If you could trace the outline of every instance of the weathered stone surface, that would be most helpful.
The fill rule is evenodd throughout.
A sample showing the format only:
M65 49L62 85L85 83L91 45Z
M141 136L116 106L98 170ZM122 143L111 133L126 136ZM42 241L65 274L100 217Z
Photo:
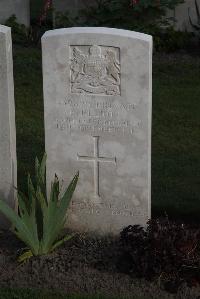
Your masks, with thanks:
M197 14L195 6L195 1L193 0L185 0L184 3L182 3L176 6L175 9L171 10L167 10L167 16L168 18L172 18L175 20L171 22L171 23L175 29L176 30L192 32L195 31L193 27L192 27L190 23L189 16L194 24L196 25L198 21L197 18Z
M16 142L15 119L14 92L13 73L12 47L11 32L10 28L0 25L0 198L4 199L11 207L15 208L15 191L14 187L17 187L17 173L16 150ZM8 224L4 217L0 214L0 226L4 228Z
M49 31L42 37L43 52L43 63L46 149L48 158L47 165L47 181L49 185L55 173L64 181L64 187L70 180L78 169L80 173L80 179L68 215L68 227L81 231L95 231L99 233L118 233L120 229L130 224L145 224L150 215L151 203L151 133L152 61L152 38L147 35L123 30L103 28L71 28Z
M30 0L0 0L0 23L4 24L4 23L11 15L15 14L18 22L27 26L31 25L30 24Z

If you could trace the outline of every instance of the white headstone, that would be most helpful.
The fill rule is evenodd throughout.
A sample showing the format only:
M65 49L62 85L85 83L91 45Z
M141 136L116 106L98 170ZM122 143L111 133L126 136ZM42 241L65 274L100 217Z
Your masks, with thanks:
M18 23L28 26L30 25L30 0L0 0L0 23L4 23L11 15L15 15Z
M11 32L10 28L0 25L0 198L5 200L11 207L15 208L15 189L17 186L17 173L16 150L16 141L15 118L14 93L13 72L12 44L11 36ZM0 227L4 228L7 223L2 215L0 217Z
M95 231L99 233L117 233L125 226L132 224L145 224L150 217L151 203L151 112L152 90L152 40L151 36L130 31L105 28L71 28L49 31L42 37L43 53L44 101L45 115L45 134L47 158L47 181L49 185L56 172L59 177L64 180L64 186L70 180L78 169L80 173L80 179L69 210L67 226L77 231Z

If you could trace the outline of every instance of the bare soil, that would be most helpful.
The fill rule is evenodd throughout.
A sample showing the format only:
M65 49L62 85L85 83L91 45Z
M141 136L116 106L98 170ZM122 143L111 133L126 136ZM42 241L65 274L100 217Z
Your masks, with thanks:
M85 235L77 235L50 255L38 257L34 257L22 264L17 261L17 257L21 254L25 245L21 242L10 232L0 231L0 287L30 288L50 290L58 290L64 293L71 294L101 294L107 296L127 297L128 298L135 296L143 296L143 298L154 299L175 298L196 299L200 299L200 288L192 288L182 285L175 294L165 292L159 280L153 281L147 281L140 279L136 279L126 274L120 273L116 265L119 253L119 242L118 238L108 237L102 238Z

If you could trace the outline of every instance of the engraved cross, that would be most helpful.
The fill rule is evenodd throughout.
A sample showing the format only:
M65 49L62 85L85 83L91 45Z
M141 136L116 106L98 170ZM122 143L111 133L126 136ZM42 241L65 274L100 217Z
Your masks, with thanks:
M94 155L92 156L81 156L77 154L77 157L78 161L84 161L93 162L94 164L94 193L95 197L100 197L99 189L99 163L108 162L117 164L116 163L116 157L112 158L104 157L100 157L99 154L99 136L93 136L94 144Z

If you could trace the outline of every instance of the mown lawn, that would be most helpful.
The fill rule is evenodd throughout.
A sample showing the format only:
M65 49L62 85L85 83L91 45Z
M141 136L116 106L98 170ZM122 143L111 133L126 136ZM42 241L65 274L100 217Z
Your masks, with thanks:
M153 68L153 118L152 151L152 205L153 215L164 215L165 212L177 218L184 217L188 219L196 220L200 219L200 108L200 58L178 55L176 59L172 58L165 56L156 59ZM18 167L18 178L19 188L24 190L26 182L26 173L33 170L33 162L36 155L41 157L44 150L44 134L43 117L41 55L40 49L34 48L23 48L18 46L14 48L15 97L16 103L17 143Z
M152 157L152 196L153 212L159 214L165 211L170 215L186 217L192 220L199 220L200 210L200 59L196 57L189 57L179 56L176 60L162 60L154 64L153 73L153 112Z
M26 187L27 175L28 172L33 173L34 160L37 155L39 159L43 155L44 149L44 136L43 113L42 78L42 69L41 53L39 49L35 48L28 48L16 47L13 52L14 60L14 69L15 91L16 115L17 143L18 173L18 188L24 191Z

